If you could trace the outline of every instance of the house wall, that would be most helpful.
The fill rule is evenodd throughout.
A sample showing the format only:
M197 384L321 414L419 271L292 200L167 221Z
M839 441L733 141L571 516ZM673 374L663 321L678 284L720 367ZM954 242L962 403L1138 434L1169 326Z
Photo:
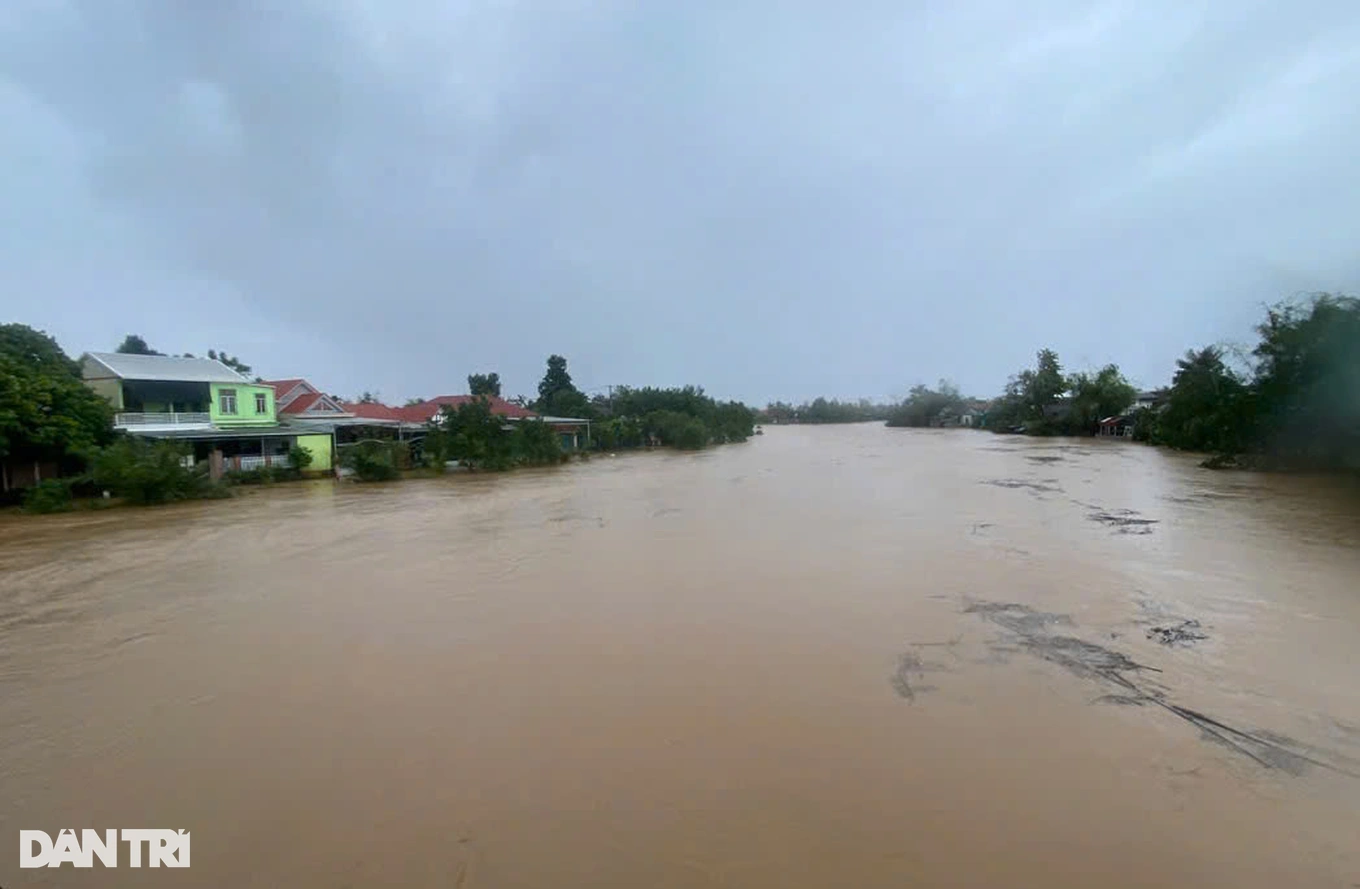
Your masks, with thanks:
M88 378L83 381L92 390L109 401L116 412L124 410L123 388L120 379L109 377L92 379ZM86 364L91 363L87 360Z
M272 425L277 422L275 396L272 387L254 384L212 383L210 387L210 420L213 425L222 427L256 425ZM221 393L223 389L236 391L236 414L224 414L221 410ZM256 393L263 393L266 398L266 409L262 414L255 410Z
M328 471L333 468L332 445L332 436L328 434L313 434L311 435L298 435L296 441L298 446L305 449L311 453L313 459L311 464L308 468L309 471Z

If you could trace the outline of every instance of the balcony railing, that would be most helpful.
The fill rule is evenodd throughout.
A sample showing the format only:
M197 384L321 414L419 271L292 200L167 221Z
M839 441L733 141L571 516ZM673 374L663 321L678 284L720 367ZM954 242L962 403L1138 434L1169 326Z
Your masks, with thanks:
M121 428L155 425L198 425L205 426L210 425L210 414L206 412L121 412L114 415L114 426Z

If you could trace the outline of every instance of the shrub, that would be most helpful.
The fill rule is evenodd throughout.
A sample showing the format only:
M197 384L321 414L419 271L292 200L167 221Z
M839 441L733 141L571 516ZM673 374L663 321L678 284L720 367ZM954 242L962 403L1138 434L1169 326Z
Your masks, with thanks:
M680 426L672 443L678 448L692 450L702 449L708 444L709 434L706 426L699 419L689 419Z
M162 441L155 442L133 437L125 437L98 451L91 461L91 478L96 484L133 503L148 504L223 495L218 486L213 484L201 467L186 467L184 459L188 452L175 443Z
M270 484L277 481L285 481L297 478L297 471L281 465L275 465L267 467L258 467L247 470L227 472L224 476L225 481L235 484Z
M23 506L24 511L33 514L44 514L70 511L73 507L71 480L49 479L40 482L27 490L24 497Z
M342 458L342 465L353 470L359 481L384 481L396 479L400 476L398 456L396 452L399 443L374 440L364 440L348 447Z
M540 420L521 420L512 432L512 451L515 462L524 465L542 465L560 462L564 455L558 435L553 429Z
M312 464L314 459L312 453L307 449L295 444L289 449L287 457L289 466L294 472L299 474L307 470Z

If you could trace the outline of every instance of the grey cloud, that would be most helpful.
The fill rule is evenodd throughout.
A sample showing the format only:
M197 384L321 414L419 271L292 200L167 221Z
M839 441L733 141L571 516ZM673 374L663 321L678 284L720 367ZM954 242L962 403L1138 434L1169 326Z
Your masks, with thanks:
M0 110L13 125L0 138L8 220L23 222L22 244L0 244L0 288L8 315L50 329L72 350L109 346L134 329L166 348L228 347L270 374L305 374L333 391L379 388L390 397L458 390L469 370L498 369L512 391L531 391L547 352L563 352L580 384L695 382L746 399L898 394L912 383L948 375L973 392L992 393L1041 346L1053 345L1071 366L1115 360L1143 384L1160 383L1185 347L1248 334L1260 304L1303 288L1352 289L1360 270L1351 235L1357 185L1360 9L1347 2L1082 2L931 4L718 3L179 3L166 0L91 0L12 7L0 21Z

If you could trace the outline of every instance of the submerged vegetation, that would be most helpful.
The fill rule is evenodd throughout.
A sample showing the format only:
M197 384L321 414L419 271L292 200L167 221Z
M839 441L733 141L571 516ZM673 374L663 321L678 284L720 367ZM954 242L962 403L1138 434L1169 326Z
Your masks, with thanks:
M1257 329L1259 340L1252 351L1251 368L1239 372L1225 363L1223 350L1213 346L1188 352L1179 362L1163 407L1140 415L1136 436L1146 441L1219 455L1218 464L1267 468L1360 470L1360 299L1323 294L1304 301L1273 306Z
M89 479L97 486L130 503L149 504L214 497L229 496L229 491L225 486L210 479L205 467L186 461L188 450L174 443L124 436L95 454L90 464Z
M1170 387L1140 396L1114 363L1092 372L1065 373L1055 350L1039 350L1034 366L1012 376L1003 394L988 403L971 402L944 380L936 390L917 385L887 421L890 426L948 425L961 411L976 410L978 426L996 431L1043 435L1091 435L1105 418L1113 418L1139 441L1213 454L1206 466L1287 469L1360 470L1360 300L1347 296L1319 294L1271 306L1257 328L1258 342L1234 367L1225 348L1215 345L1189 350L1178 362Z
M760 413L758 419L763 422L782 424L791 423L816 424L845 424L888 420L894 409L892 405L876 403L864 398L855 402L819 397L812 401L796 405L783 402L772 402Z
M535 419L525 419L510 423L505 418L493 413L488 399L481 397L454 407L446 405L437 421L432 422L423 442L423 454L427 463L439 472L450 462L457 462L472 469L506 470L516 466L545 465L560 462L564 455L556 434L545 422Z
M744 441L754 433L755 412L744 404L733 401L721 402L706 394L701 387L688 386L676 388L632 387L623 386L618 388L603 410L595 440L599 449L614 449L653 444L684 449L699 449L709 445Z

